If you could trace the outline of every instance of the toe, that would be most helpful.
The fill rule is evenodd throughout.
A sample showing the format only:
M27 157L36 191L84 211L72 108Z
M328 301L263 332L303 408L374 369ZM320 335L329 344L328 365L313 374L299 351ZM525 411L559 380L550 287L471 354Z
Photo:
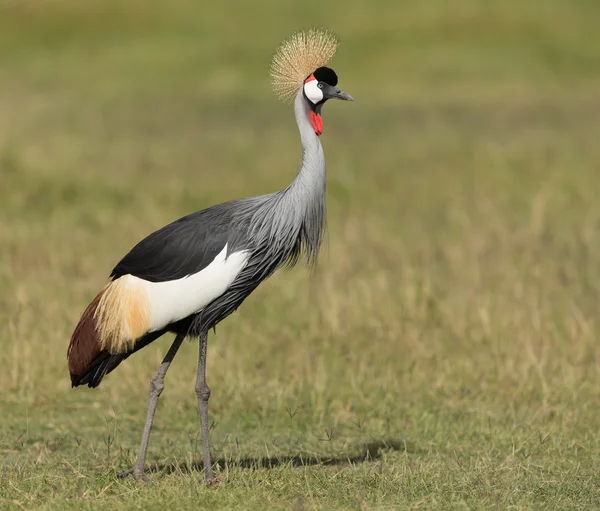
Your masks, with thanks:
M130 469L123 472L118 475L118 478L123 479L133 474L134 470L135 469Z

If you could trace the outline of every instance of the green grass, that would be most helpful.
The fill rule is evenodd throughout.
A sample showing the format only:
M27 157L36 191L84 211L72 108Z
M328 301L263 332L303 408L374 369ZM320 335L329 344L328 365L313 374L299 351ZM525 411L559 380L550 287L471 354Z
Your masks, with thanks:
M600 53L600 4L591 0L365 2L238 2L150 1L0 0L0 507L10 509L533 509L594 509L600 507L600 362L598 308L600 289ZM171 341L164 337L125 363L96 390L70 388L65 356L71 329L118 259L147 233L184 214L232 198L283 188L294 176L301 152L290 106L278 103L268 89L268 63L275 46L293 30L315 24L336 29L343 43L333 65L355 104L327 104L323 139L328 165L329 238L314 275L298 269L268 280L209 340L208 380L211 386L212 442L220 484L206 489L198 466L200 438L194 389L197 343L185 343L168 374L149 447L152 483L144 486L114 476L133 464L145 414L148 382Z

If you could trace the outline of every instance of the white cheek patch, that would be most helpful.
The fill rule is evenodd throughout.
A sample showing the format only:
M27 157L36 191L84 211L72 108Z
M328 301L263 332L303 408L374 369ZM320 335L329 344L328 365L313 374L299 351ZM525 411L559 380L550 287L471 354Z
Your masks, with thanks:
M314 104L316 104L323 100L323 94L322 90L318 86L319 82L315 79L314 79L304 84L304 92L307 98Z

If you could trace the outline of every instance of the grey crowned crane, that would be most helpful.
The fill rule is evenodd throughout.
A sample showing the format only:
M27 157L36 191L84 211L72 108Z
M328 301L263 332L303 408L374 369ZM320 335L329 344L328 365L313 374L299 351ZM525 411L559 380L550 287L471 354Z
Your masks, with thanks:
M150 382L149 404L136 465L121 476L132 474L137 480L145 480L144 467L150 432L159 396L163 392L165 375L185 337L199 337L199 359L195 389L198 400L202 439L204 474L207 483L213 480L209 441L208 402L211 391L206 382L206 357L208 332L239 307L258 285L283 266L293 266L303 254L309 264L314 263L318 254L325 226L325 160L320 138L323 128L321 109L328 99L353 100L351 96L336 87L338 80L335 72L326 66L337 50L338 40L330 31L313 29L294 34L280 45L272 60L270 72L273 89L283 99L294 99L294 109L302 146L302 163L294 181L282 191L219 204L181 218L151 234L136 245L113 269L108 283L86 308L71 337L67 356L72 386L88 385L91 389L97 387L105 376L131 355L168 332L177 334L174 341Z

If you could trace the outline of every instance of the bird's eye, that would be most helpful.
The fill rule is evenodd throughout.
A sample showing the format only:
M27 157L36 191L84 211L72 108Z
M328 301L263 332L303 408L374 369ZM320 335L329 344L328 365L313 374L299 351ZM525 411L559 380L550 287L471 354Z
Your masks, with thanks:
M323 84L319 82L318 84L318 88L322 89L323 88Z

